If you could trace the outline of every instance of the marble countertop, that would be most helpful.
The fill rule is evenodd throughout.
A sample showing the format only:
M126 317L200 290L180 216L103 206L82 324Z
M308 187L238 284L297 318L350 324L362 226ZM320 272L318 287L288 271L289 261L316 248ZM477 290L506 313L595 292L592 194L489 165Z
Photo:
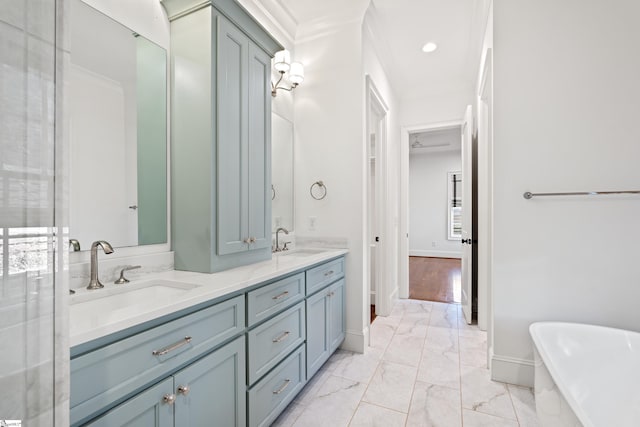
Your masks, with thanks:
M152 274L123 285L106 284L104 289L89 291L83 288L70 297L70 343L72 347L92 341L205 302L243 291L255 285L305 268L324 261L346 254L348 250L340 249L323 249L311 254L303 250L274 255L270 260L211 274L180 271L175 270ZM150 295L141 290L151 282L159 284L167 283L170 288L166 294ZM114 295L132 295L124 304L122 298L110 298ZM182 285L185 289L171 288L171 285L178 286ZM140 292L140 298L133 297L136 292ZM118 306L111 304L117 300Z

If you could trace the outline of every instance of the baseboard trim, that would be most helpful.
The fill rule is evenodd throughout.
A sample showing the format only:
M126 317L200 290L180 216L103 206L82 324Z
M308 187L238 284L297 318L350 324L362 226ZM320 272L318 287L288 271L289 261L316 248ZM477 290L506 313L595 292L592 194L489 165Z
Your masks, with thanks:
M440 251L418 250L409 250L409 256L427 257L446 258L456 258L460 259L463 255L459 252L451 251Z
M350 351L358 353L364 353L365 348L369 345L369 329L367 326L363 331L359 331L347 330L345 336L344 340L340 347L341 349Z
M492 380L523 386L530 387L534 387L534 362L530 360L497 355L493 354L491 360L491 376Z

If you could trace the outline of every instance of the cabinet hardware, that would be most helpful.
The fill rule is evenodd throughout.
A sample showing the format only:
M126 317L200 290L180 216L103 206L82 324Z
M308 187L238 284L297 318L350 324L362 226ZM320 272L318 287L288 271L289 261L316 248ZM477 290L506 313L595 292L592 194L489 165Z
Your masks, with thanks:
M180 341L168 346L158 350L155 350L151 353L155 356L159 356L166 355L166 354L183 346L190 343L192 341L192 337L191 336L187 336L182 340Z
M249 243L254 243L256 242L256 238L254 237L250 237L249 239Z
M126 266L120 270L120 276L116 281L115 279L114 284L123 284L128 283L131 281L124 277L124 272L132 270L141 268L141 265L137 265L133 266Z
M277 338L273 339L272 342L274 343L278 343L282 341L287 338L290 334L290 332L289 331L285 331L282 335Z
M334 271L332 270L329 271L324 273L324 275L325 277L334 274Z
M282 393L289 385L291 381L290 379L285 379L285 380L282 386L272 392L273 394L277 395Z
M175 402L176 398L175 394L165 394L163 397L163 403L170 405L173 405Z
M190 390L190 389L188 385L182 385L177 388L177 392L184 395L185 396L189 394Z
M250 239L248 238L247 238L243 240L243 243L248 244L250 243Z
M280 294L272 297L273 300L278 300L288 295L290 293L287 291L285 291Z

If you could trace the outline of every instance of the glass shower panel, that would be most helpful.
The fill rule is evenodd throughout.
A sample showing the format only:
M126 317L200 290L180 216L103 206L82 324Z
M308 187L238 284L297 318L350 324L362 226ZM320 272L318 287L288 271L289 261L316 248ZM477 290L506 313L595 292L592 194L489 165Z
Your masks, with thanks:
M62 300L68 288L63 261L59 255L64 243L57 228L64 217L64 178L60 161L63 145L57 143L62 131L57 128L61 112L60 86L62 55L59 45L61 39L63 0L21 0L1 3L0 12L0 241L0 391L0 420L21 420L23 426L60 426L68 424L68 355L66 314Z

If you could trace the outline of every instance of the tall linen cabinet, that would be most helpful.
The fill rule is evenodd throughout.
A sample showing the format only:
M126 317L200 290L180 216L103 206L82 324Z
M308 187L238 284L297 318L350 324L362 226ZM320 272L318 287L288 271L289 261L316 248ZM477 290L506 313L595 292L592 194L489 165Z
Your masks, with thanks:
M172 91L171 110L172 240L176 269L203 272L215 272L268 259L271 255L271 197L271 97L270 92L271 56L282 47L233 0L217 0L206 2L175 0L163 0L171 22Z

